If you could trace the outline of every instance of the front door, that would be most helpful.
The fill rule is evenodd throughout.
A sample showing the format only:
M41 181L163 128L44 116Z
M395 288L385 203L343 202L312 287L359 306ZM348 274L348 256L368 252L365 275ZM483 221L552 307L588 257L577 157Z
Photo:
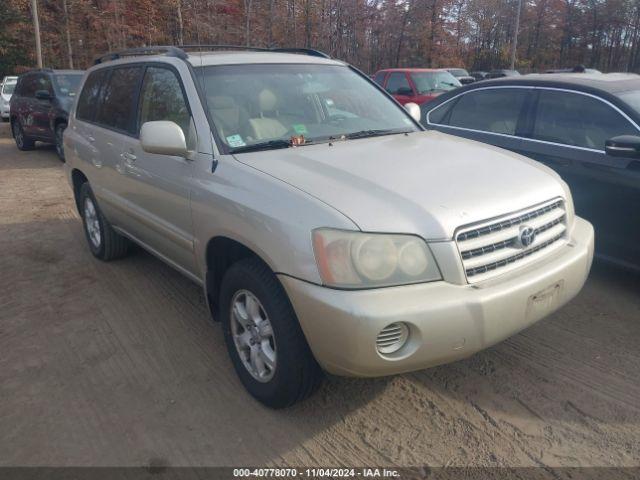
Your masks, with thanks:
M405 72L391 72L387 78L386 87L387 92L391 94L399 103L404 104L415 101L414 100L415 95Z
M596 249L601 255L640 266L640 223L635 220L640 207L640 161L606 155L604 149L606 140L617 135L640 135L640 131L623 114L610 104L588 95L560 90L539 89L534 106L534 120L529 133L530 140L523 140L523 153L553 168L570 186L577 214L589 220L596 230Z
M180 268L192 274L196 274L193 229L190 207L190 188L193 171L192 159L174 156L147 153L142 150L138 135L141 126L148 121L168 120L174 122L182 128L190 150L196 150L196 133L181 81L174 70L170 66L148 65L145 71L140 94L136 136L125 136L119 161L119 171L121 178L119 193L126 202L135 218L135 230L131 232L141 242Z

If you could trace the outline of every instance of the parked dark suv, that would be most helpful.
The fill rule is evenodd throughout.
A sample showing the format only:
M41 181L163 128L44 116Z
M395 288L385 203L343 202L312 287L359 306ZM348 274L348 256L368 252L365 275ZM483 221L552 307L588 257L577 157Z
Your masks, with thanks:
M422 107L424 127L505 148L537 160L556 170L569 185L574 198L576 213L590 221L596 230L596 250L600 257L640 269L640 223L637 216L640 211L640 76L632 74L536 74L479 82L445 94ZM504 185L517 193L519 185Z
M36 140L55 144L58 156L64 161L64 151L62 139L62 135L68 123L68 114L73 104L75 94L83 75L83 71L63 70L46 70L31 71L20 76L10 103L10 114L12 133L17 146L21 150L30 150L34 148Z

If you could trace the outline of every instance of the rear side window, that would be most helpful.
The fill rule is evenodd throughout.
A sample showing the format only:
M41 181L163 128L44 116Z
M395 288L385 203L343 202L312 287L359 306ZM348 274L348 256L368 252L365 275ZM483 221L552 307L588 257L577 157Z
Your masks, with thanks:
M502 88L472 91L461 96L448 112L442 110L447 104L433 111L430 116L431 123L437 123L436 119L445 121L444 125L475 130L492 133L511 135L515 134L518 120L526 98L529 93L529 89L517 89ZM447 115L438 115L441 113L447 113Z
M141 94L140 116L139 125L149 121L166 120L173 121L181 127L186 137L188 136L190 121L190 115L184 95L179 81L175 73L170 69L158 67L148 67L146 71Z
M105 86L102 96L102 102L96 116L95 121L100 124L118 130L134 134L136 129L136 113L137 95L139 84L142 74L142 67L126 67L114 68Z
M20 79L19 90L19 95L25 97L35 97L35 93L38 88L38 80L37 76L32 74L25 76Z
M387 82L386 89L390 94L399 94L410 95L412 90L406 76L405 72L394 72L389 75Z
M540 91L533 134L535 139L575 146L600 150L604 150L606 140L617 135L638 135L638 130L616 110L609 105L595 98L580 94L560 91Z
M98 104L98 100L101 88L108 70L102 69L93 72L88 76L78 100L76 114L76 118L88 121L93 121L94 115Z

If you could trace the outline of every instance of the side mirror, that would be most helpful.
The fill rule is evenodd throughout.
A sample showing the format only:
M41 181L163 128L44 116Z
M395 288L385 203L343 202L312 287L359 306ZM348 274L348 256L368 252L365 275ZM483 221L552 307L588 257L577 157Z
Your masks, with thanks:
M420 107L416 103L410 102L404 105L405 108L408 112L411 117L418 122L422 121L421 120L421 111Z
M413 91L411 88L407 87L400 87L396 92L397 95L411 96L413 95Z
M50 100L52 99L52 95L46 90L37 90L35 93L35 97L40 100Z
M185 157L188 151L183 130L175 123L171 121L151 121L143 124L140 133L140 140L142 148L145 152L164 155L179 156Z
M605 143L605 150L606 154L614 157L635 158L640 158L640 137L631 135L621 135L608 139Z

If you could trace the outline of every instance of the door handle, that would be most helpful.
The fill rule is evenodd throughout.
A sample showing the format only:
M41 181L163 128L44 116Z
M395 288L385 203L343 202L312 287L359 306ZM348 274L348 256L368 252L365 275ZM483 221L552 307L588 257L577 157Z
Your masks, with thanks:
M133 154L129 152L126 152L121 154L121 157L126 161L132 162L136 160L137 159L136 155Z
M94 143L96 141L95 137L91 136L88 136L87 138L89 142Z

